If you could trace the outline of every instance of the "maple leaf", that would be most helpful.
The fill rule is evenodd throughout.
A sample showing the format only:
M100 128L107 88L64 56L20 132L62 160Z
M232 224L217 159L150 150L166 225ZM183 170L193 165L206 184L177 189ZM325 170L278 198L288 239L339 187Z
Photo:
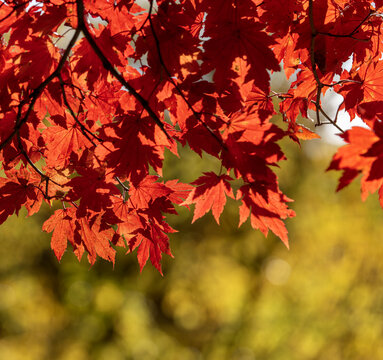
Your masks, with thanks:
M55 66L58 52L51 42L46 39L35 36L30 39L26 38L23 46L23 50L19 55L15 56L14 62L19 64L15 75L17 76L20 82L27 83L30 88L35 88L44 80L49 76ZM31 71L31 68L34 64L33 71Z
M203 58L206 60L203 65L207 67L206 71L210 71L215 68L214 79L218 88L224 90L225 86L225 81L228 77L234 79L239 77L242 78L241 83L253 82L260 88L265 87L269 80L269 75L265 69L279 71L279 65L273 53L270 48L274 42L264 31L264 25L258 21L256 9L252 1L244 0L237 4L232 4L229 2L223 6L210 4L211 8L206 19L205 30L204 36L209 37L205 44ZM218 53L225 54L225 57L217 56Z
M97 215L92 218L78 217L75 208L71 207L57 210L43 225L43 230L47 232L53 232L51 246L54 251L57 258L60 261L67 247L67 241L70 242L78 259L81 260L84 251L88 251L88 260L92 266L96 260L98 255L106 260L110 261L114 264L115 252L110 243L124 245L118 241L117 236L113 229L102 221L102 215Z
M185 205L183 204L188 195L193 188L194 187L188 184L178 182L178 181L179 180L175 179L174 180L170 180L165 183L165 185L167 188L172 190L172 192L168 195L168 199L173 203L179 205Z
M75 247L74 233L75 229L75 224L73 220L74 212L75 208L68 208L56 210L52 216L43 223L42 230L49 233L53 231L51 242L51 247L57 257L58 261L60 261L67 247L67 241L69 240L71 244Z
M148 46L157 51L150 51L147 56L148 64L152 70L151 75L155 78L159 80L163 77L164 67L177 79L182 79L188 76L191 68L195 69L199 68L195 54L198 53L198 47L200 43L199 38L193 35L191 28L195 25L196 19L200 13L193 8L188 2L171 2L165 1L158 5L157 16L152 16L150 26L145 27L145 37L140 37L136 43L136 49L135 54L136 58L140 58L147 51ZM191 64L186 63L181 60L186 57L192 59Z
M156 182L159 178L157 176L149 175L137 184L132 184L129 190L130 200L132 202L133 206L142 209L148 208L151 202L160 197L165 197L171 193L172 191L163 184Z
M163 154L166 147L174 151L173 142L168 139L158 128L150 118L138 119L132 113L119 119L119 121L104 127L102 131L102 137L108 140L104 142L103 147L96 148L96 153L101 159L105 160L111 170L112 175L123 178L127 178L134 183L141 181L148 173L150 164L161 176L162 163L164 156Z
M263 121L259 118L258 113L251 108L245 108L241 111L233 114L223 133L226 148L221 152L222 164L228 169L234 169L235 176L239 178L243 177L246 181L250 182L258 180L268 181L273 183L275 177L269 167L270 165L274 165L279 161L284 159L284 155L277 143L285 134L283 130L268 121Z
M104 67L101 60L97 57L94 56L94 52L91 46L88 41L84 37L73 49L74 53L73 60L73 71L82 74L86 74L85 80L87 85L90 90L94 90L96 81L97 82L100 78L105 80L108 76L108 71ZM118 57L117 58L112 50L112 54L114 54L113 59L119 65L121 64ZM96 36L100 36L100 31L98 31ZM105 39L103 39L103 43L105 43Z
M102 210L112 206L111 196L121 194L114 184L106 180L103 169L83 169L79 168L78 172L80 176L75 177L65 184L66 186L70 187L70 191L68 192L66 200L70 202L81 199L78 209L78 213L84 216L87 211L90 210L95 212L99 212Z
M92 266L96 260L97 255L106 260L111 261L114 266L115 256L115 250L112 248L111 243L115 234L112 228L108 226L103 226L100 215L88 222L88 219L83 217L78 219L76 223L77 227L77 234L81 237L81 241L84 245L85 248L88 253L88 261Z
M355 127L349 130L345 133L341 135L347 144L339 149L333 158L327 170L339 170L343 172L337 188L338 191L352 182L359 174L363 174L361 181L362 199L365 200L369 194L379 190L379 197L381 206L383 207L383 173L382 169L383 161L383 124L379 121L374 121L372 129L368 129L359 127Z
M246 104L250 104L250 106L254 106L256 110L261 121L264 121L270 118L271 115L275 114L274 106L271 99L269 95L271 89L263 90L255 86L251 90L247 96L246 100Z
M0 224L4 222L8 217L14 213L18 214L19 210L23 205L27 208L29 216L37 212L42 204L43 194L39 187L41 180L35 173L31 173L24 168L18 170L14 169L5 172L7 178L0 178Z
M240 213L239 227L250 217L250 221L253 228L258 229L266 236L270 230L283 241L287 248L289 246L287 232L285 225L282 220L291 217L295 217L295 212L287 207L286 202L292 201L279 191L279 189L274 190L267 188L260 192L261 187L260 184L250 184L242 186L239 190L236 196L237 200L241 199L242 204L239 209Z
M117 232L122 235L126 238L130 238L134 234L140 229L145 227L145 219L137 213L136 209L132 208L132 206L126 201L122 198L113 198L114 200L113 208L115 215L121 220L117 223L118 228Z
M211 141L212 133L203 125L198 123L193 126L191 125L180 139L180 141L184 143L187 142L192 150L199 154L201 157L203 151L211 155L216 156L221 150L221 146L219 141ZM215 132L214 132L219 140L220 136Z
M269 117L266 119L261 119L257 111L252 106L248 106L233 114L230 119L226 124L226 128L223 135L224 140L232 134L239 135L238 139L241 141L247 141L257 145L268 142L280 140L284 135L283 131L269 121Z
M155 224L152 224L151 228L141 232L136 236L129 242L130 250L132 251L136 248L138 248L137 253L137 257L139 264L141 273L149 257L151 262L157 269L162 276L163 274L161 264L162 252L172 257L173 256L170 250L168 238L163 232L162 229Z
M93 146L93 145L85 135L75 120L68 113L65 117L58 115L50 117L52 120L60 125L49 126L46 131L42 134L46 144L47 165L58 169L62 169L68 166L72 162L76 161L81 155L84 150Z
M374 101L382 99L383 93L383 65L381 62L375 63L371 62L367 62L362 64L358 72L351 73L350 78L346 72L343 73L341 79L353 80L342 85L338 92L345 98L345 108L348 110L355 107L361 103Z
M292 0L288 0L284 1L283 6L279 6L282 4L277 0L271 0L261 3L260 5L263 11L262 15L260 16L260 20L264 21L267 25L267 29L271 32L278 35L280 37L282 37L289 33L290 28L296 24L299 16L304 10L303 5L300 1ZM278 9L278 11L274 10Z
M360 127L354 127L340 136L349 144L340 148L334 156L327 170L343 170L343 175L340 179L337 189L338 191L348 185L360 172L365 171L367 177L374 159L364 156L363 156L373 144L380 140L371 130Z
M234 195L229 181L233 180L229 175L221 175L219 176L212 172L208 172L193 182L191 183L198 186L192 190L182 205L187 205L196 204L192 223L204 215L211 209L214 217L219 225L219 219L226 203L226 195L234 199Z

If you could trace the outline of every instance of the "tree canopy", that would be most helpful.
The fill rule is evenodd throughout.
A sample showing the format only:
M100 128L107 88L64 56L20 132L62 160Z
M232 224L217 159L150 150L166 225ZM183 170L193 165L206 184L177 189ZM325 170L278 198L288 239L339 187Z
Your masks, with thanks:
M315 126L336 126L346 144L334 156L328 169L342 171L338 191L361 174L362 199L377 191L383 205L382 137L383 77L381 30L383 1L305 0L298 1L206 0L149 1L146 8L134 1L82 0L53 0L49 1L2 1L0 8L1 49L0 54L0 156L2 175L0 179L0 224L24 206L30 215L39 211L43 202L60 206L43 225L43 231L53 232L51 246L59 261L70 243L79 260L86 251L91 265L99 257L114 262L116 246L126 247L129 253L136 250L141 270L149 259L160 272L162 253L172 256L167 235L175 231L167 222L165 214L177 214L177 206L194 207L193 222L211 211L218 224L228 196L238 202L240 226L250 218L251 226L267 235L270 230L288 246L288 235L284 220L296 216L289 206L290 199L280 189L275 169L286 157L278 143L284 137L296 142L318 138L317 134L300 124L298 118L314 113ZM186 146L199 155L208 154L220 161L219 169L209 169L191 183L184 183L163 173L163 159L171 153L178 155L178 146ZM281 63L287 77L295 76L287 91L278 93L270 90L270 73L280 70ZM322 96L330 89L344 97L333 118L323 108ZM337 122L340 111L346 111L352 120L360 116L367 128L356 127L344 132ZM281 114L284 124L277 125L271 119L276 113ZM63 45L64 34L70 39Z

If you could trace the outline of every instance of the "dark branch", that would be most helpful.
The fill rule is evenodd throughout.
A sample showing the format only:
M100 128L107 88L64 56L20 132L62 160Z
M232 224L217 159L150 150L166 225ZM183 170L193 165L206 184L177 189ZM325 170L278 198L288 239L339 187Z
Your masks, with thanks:
M76 0L77 5L78 19L78 27L83 33L88 42L97 56L101 61L105 69L111 73L136 99L138 101L164 133L168 139L172 139L166 130L162 122L154 112L150 106L147 100L142 97L125 79L121 73L117 70L107 58L97 44L90 33L86 24L84 20L84 5L82 0Z

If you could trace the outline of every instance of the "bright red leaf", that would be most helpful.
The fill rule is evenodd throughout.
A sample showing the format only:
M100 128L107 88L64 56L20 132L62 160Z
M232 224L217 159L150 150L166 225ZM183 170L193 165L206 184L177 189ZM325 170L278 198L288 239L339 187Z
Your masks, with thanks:
M67 247L67 241L69 240L71 244L75 247L74 233L75 229L75 223L73 220L74 213L74 208L58 209L49 219L45 221L42 227L42 230L48 232L53 232L51 240L51 247L55 254L58 260L60 261Z
M249 184L241 187L237 194L237 199L241 200L239 225L242 225L250 216L250 221L253 228L258 229L266 236L270 230L283 241L287 248L289 246L287 233L288 232L282 220L291 217L295 216L294 210L288 209L286 202L292 201L279 190L275 191L271 189L262 189L262 184Z
M195 204L194 216L192 222L193 222L204 215L211 210L214 217L219 225L219 219L226 203L226 195L234 199L234 195L229 181L233 179L227 175L222 175L218 176L212 172L208 172L192 183L194 185L198 185L189 194L189 195L182 205L188 205Z

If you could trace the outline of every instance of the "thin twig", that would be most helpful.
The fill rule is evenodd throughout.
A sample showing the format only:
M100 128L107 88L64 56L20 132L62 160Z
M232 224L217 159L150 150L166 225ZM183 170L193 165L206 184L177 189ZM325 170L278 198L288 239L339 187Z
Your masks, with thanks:
M366 16L350 33L346 34L335 34L322 32L318 32L318 34L319 34L332 37L346 38L347 37L357 40L364 40L362 39L358 39L353 37L354 34L357 33L360 27L374 14L374 11L370 11Z
M272 94L267 96L268 98L277 97L281 99L292 98L293 98L293 95L288 93L278 93L274 91L272 91L271 90Z
M125 185L123 183L119 178L120 177L115 177L115 178L118 182L123 188L124 190L129 191L129 188Z
M17 132L18 147L20 151L20 152L24 157L28 163L34 170L36 172L41 176L42 182L45 181L47 182L46 189L46 194L45 198L48 198L48 183L49 181L58 186L62 187L62 185L58 183L53 180L48 176L41 171L32 161L25 150L21 141L21 138L19 132Z
M103 141L103 140L99 138L83 125L78 118L74 112L67 99L65 91L63 79L62 78L60 74L59 77L60 85L62 92L63 100L70 113L80 127L81 131L86 138L91 142L93 146L97 146L96 145L92 139L89 135L90 135L97 140L101 142Z
M334 122L335 123L336 123L338 118L339 112L344 102L344 100L343 100L340 105L339 105L335 115Z
M320 107L319 106L318 110L329 122L331 124L335 127L340 131L343 133L346 132L336 124L336 119L335 121L330 118L324 110ZM319 126L327 124L328 123L318 123L314 125L317 126ZM316 104L317 103L313 100L312 99L312 103ZM338 115L338 112L337 113Z

